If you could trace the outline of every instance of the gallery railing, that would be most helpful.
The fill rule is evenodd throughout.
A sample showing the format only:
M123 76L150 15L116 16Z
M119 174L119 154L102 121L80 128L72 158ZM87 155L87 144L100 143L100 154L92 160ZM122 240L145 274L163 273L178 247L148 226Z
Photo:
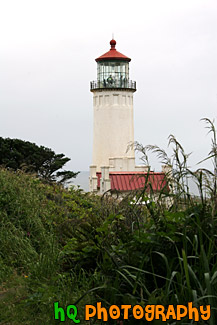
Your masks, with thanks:
M90 90L105 89L109 88L109 89L113 88L112 89L118 88L117 89L123 88L121 89L129 89L136 90L136 82L131 80L116 80L118 81L110 80L106 80L102 81L91 81L90 84Z

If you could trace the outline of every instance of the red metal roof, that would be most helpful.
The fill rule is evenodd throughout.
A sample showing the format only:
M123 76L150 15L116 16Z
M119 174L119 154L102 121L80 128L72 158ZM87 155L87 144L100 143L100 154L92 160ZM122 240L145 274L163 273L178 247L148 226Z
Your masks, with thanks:
M165 174L161 172L151 172L147 173L141 172L110 172L109 177L111 181L111 190L126 191L131 191L140 189L144 188L145 185L147 185L147 190L150 190L152 188L153 191L157 191L161 190L165 187L167 187L167 184ZM98 184L98 188L100 188L100 183L101 173L97 172L98 181L97 186Z
M111 47L110 51L107 52L101 56L97 58L96 57L96 62L105 60L109 60L113 59L122 60L130 62L131 60L131 59L119 52L115 49L116 42L115 40L111 40L110 43Z

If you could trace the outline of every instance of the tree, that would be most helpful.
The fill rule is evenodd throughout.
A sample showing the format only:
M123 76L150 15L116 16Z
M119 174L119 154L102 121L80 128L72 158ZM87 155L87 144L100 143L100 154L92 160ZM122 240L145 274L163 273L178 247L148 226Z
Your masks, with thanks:
M15 170L21 169L31 173L36 173L38 177L42 178L48 181L55 181L59 183L63 183L77 176L78 172L77 173L71 172L73 171L62 170L64 166L71 159L62 154L55 154L55 152L50 149L43 146L38 146L34 143L17 139L4 138L0 137L0 165Z

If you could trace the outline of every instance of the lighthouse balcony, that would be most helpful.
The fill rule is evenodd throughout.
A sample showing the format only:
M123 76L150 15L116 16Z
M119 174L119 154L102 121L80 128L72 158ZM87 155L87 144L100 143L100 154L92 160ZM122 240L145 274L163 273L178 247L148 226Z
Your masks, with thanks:
M136 91L136 81L128 80L121 80L115 81L114 79L111 83L109 80L106 80L102 81L91 81L90 84L90 91L92 91L102 89L104 90L109 89L116 89L131 90Z

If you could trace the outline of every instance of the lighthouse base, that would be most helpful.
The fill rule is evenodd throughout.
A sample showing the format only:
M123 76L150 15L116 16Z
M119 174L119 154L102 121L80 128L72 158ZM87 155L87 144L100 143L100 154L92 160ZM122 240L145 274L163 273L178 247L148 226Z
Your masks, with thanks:
M98 169L96 165L90 165L89 188L90 192L94 192L98 194L102 194L112 188L111 183L111 176L110 178L111 173L132 174L142 173L143 174L148 172L149 170L149 166L136 166L135 163L135 158L133 157L117 157L113 158L109 158L109 165L105 166L101 166L100 171Z

